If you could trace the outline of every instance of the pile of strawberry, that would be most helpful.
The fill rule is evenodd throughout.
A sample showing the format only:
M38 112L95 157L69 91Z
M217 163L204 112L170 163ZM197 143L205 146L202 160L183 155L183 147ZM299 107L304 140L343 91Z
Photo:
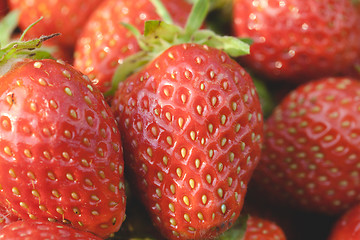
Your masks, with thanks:
M359 239L360 207L360 2L355 0L146 0L65 0L59 1L37 0L0 0L0 239L164 239L273 240L322 239L326 240Z

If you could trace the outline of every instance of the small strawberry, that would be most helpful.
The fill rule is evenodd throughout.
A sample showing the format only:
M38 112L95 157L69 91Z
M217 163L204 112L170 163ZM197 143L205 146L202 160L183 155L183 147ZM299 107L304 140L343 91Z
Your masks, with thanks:
M21 219L17 216L13 214L15 213L10 212L4 207L0 205L0 229L1 229L7 225L13 222L18 221Z
M303 82L316 78L338 74L349 68L354 60L359 56L360 28L360 15L357 11L355 5L349 0L311 0L307 1L301 0L269 0L265 1L253 0L235 0L233 7L233 29L236 36L253 38L254 42L251 46L251 55L243 57L244 63L258 73L268 78L276 81Z
M43 240L41 239L62 240L100 240L102 239L88 232L81 231L62 224L46 221L42 221L26 220L24 221L18 221L10 224L6 226L0 230L0 239L13 240L27 240L36 239Z
M14 42L0 50L0 184L0 203L22 219L33 219L69 222L73 227L92 232L102 237L106 237L118 230L124 219L125 209L125 199L122 150L120 136L112 113L100 91L93 86L87 77L64 62L47 59L39 60L20 58L29 49L39 47L45 37L25 42ZM29 56L40 56L31 52Z
M163 47L163 51L137 72L119 84L112 102L112 106L123 139L125 160L143 203L150 214L152 220L164 237L168 239L206 239L215 237L229 228L238 217L241 211L247 189L247 184L260 157L260 147L262 140L262 118L260 102L250 75L224 52L238 50L244 43L236 39L226 37L222 38L215 35L208 30L199 30L208 8L208 1L202 0L196 2L184 29L158 21L146 22L144 40L141 45L156 49ZM134 57L128 58L119 68L117 72L124 74L121 70L129 71L127 63L142 55L152 56L144 50ZM163 32L178 37L174 45L168 48L170 41L163 46L165 39L173 39L171 35L162 36ZM223 51L212 46L225 47ZM188 43L191 39L196 42Z
M134 35L120 23L130 23L142 33L144 29L144 24L146 20L159 20L160 18L155 8L150 0L105 0L94 12L84 27L82 34L77 43L75 53L74 66L82 72L89 76L92 81L102 92L106 92L110 88L113 75L118 65L125 58L139 51L140 48ZM191 5L184 0L163 0L163 2L169 12L175 23L184 26L191 9Z
M10 10L19 10L21 13L19 25L22 30L26 29L31 24L41 17L45 18L37 26L29 31L28 36L32 38L44 35L49 35L53 33L61 33L61 36L57 38L58 44L70 48L74 48L75 43L85 23L92 12L103 0L63 0L59 1L39 0L26 1L20 0L8 0Z
M247 221L246 224L247 224L245 234L243 239L241 240L254 240L258 239L265 240L286 240L285 234L284 233L282 229L275 223L271 221L254 216L250 216Z
M360 174L359 170L360 164L360 82L353 79L340 78L326 78L308 83L297 88L285 97L265 123L265 140L261 160L254 174L254 181L264 196L266 195L280 202L287 202L302 209L330 214L337 214L341 213L359 201L360 187Z
M334 225L328 238L328 240L356 240L360 239L360 231L359 227L360 221L360 205L358 204L357 204L340 217Z

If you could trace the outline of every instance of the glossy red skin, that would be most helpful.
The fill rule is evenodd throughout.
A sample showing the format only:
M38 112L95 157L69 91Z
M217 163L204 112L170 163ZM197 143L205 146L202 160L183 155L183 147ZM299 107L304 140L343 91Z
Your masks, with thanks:
M90 15L103 0L63 0L59 1L39 0L30 1L16 0L8 0L10 10L19 9L21 12L19 23L20 28L24 30L31 24L38 20L41 17L45 17L40 22L27 33L27 36L33 38L37 38L43 35L49 35L55 33L61 33L61 36L57 38L58 44L73 49L76 41L82 31L83 27Z
M355 240L360 239L360 206L358 203L357 205L350 209L342 216L339 219L334 225L332 229L329 237L328 240Z
M244 69L220 50L198 45L185 44L171 47L138 73L130 77L120 85L113 99L112 106L123 138L125 162L135 176L136 185L143 202L147 208L154 223L166 239L211 239L229 228L239 215L242 208L248 182L259 159L262 136L262 119L260 102L251 79ZM235 130L238 122L241 126L240 131ZM208 130L211 123L214 131ZM203 194L207 197L203 203ZM226 142L220 144L225 137ZM199 218L199 212L204 216ZM207 180L208 174L212 179ZM235 158L231 158L233 152Z
M278 105L272 115L265 122L265 135L264 146L261 159L253 177L254 181L261 190L262 197L269 197L282 204L290 204L300 209L329 214L340 214L358 202L358 196L360 192L360 176L358 172L360 149L360 137L359 133L360 119L360 103L359 99L360 87L360 82L354 79L340 78L327 78L308 83L299 87L286 96L284 100Z
M102 239L88 232L83 231L79 230L73 228L68 225L52 222L46 221L42 221L26 220L24 221L18 221L8 225L0 230L0 239L13 240L22 240L41 239L64 240L100 240Z
M286 237L282 229L275 223L268 220L264 219L254 216L249 216L249 217L246 223L247 224L246 229L245 235L243 236L245 237L240 240L255 240L259 239L264 240L286 240Z
M121 138L111 111L99 90L91 86L89 79L67 64L53 60L25 61L16 64L7 74L0 78L0 124L0 182L1 186L0 197L0 202L22 219L54 220L59 221L71 222L73 227L92 232L102 237L108 236L119 229L124 219L125 209L125 198Z
M233 29L236 36L253 38L254 42L251 46L250 54L241 60L255 72L270 80L303 83L316 78L335 75L343 72L351 66L353 61L359 56L360 36L359 15L356 11L356 7L348 0L329 0L317 1L287 0L283 1L275 0L264 1L252 0L235 0L233 10Z
M7 225L13 222L18 221L21 219L13 213L7 210L5 207L1 206L0 207L0 230Z
M78 41L76 46L74 58L74 66L82 72L88 75L92 81L102 92L106 92L111 87L111 80L114 73L119 62L140 50L136 38L123 26L119 23L123 22L132 24L143 34L145 20L161 20L156 12L155 8L149 0L106 0L98 7L85 26L81 36ZM175 24L184 26L191 9L191 5L184 0L167 0L162 1L172 17Z

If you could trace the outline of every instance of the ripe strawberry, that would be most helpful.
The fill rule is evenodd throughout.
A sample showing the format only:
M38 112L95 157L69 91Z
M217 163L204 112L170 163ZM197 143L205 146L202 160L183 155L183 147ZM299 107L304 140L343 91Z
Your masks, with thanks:
M170 47L139 72L133 75L120 84L112 103L113 109L123 136L124 152L129 168L135 176L138 191L154 222L165 237L169 239L203 239L211 238L228 229L239 215L242 208L248 182L260 156L260 146L262 139L262 119L260 102L251 79L244 69L222 51L204 45L192 44L183 44Z
M282 229L275 223L271 221L254 216L249 216L249 217L246 223L247 224L245 234L243 239L241 240L254 240L258 239L265 240L286 240L286 237Z
M92 81L102 92L106 92L110 88L113 75L118 65L125 58L139 51L140 48L134 35L123 26L120 22L130 23L142 33L144 29L144 22L147 20L158 20L160 18L150 0L106 0L95 10L85 26L81 36L77 42L74 58L74 66L82 72L89 76ZM189 13L191 9L191 5L184 0L163 0L163 2L176 24L184 26Z
M10 10L16 9L21 11L19 26L23 30L41 17L45 17L42 21L38 23L36 28L31 29L28 34L29 37L37 37L43 35L49 35L55 33L60 33L62 34L57 40L59 44L71 48L73 48L78 37L85 23L92 12L96 8L98 4L102 2L101 0L63 0L59 1L37 0L28 1L18 0L8 0Z
M304 82L316 78L338 74L349 68L359 54L360 31L359 16L355 6L350 0L324 0L320 1L312 0L308 1L298 0L270 0L266 1L252 0L235 0L233 7L233 29L236 36L253 38L254 42L251 47L251 54L242 60L256 72L276 81Z
M88 78L64 62L51 60L19 60L11 66L1 66L1 70L9 67L9 71L1 76L0 95L0 202L22 219L32 219L61 221L71 223L73 227L92 232L100 236L105 237L118 230L124 219L125 205L125 197L123 177L123 162L120 136L110 108L106 103L101 92L92 86Z
M10 213L7 209L0 205L0 229L1 229L5 226L13 222L21 220L18 217L11 212Z
M18 221L10 224L6 226L0 230L0 239L13 240L49 239L54 240L100 240L102 239L88 232L81 231L62 224L46 221L42 221L27 220L23 221Z
M334 225L332 229L329 237L328 240L356 240L360 239L360 232L359 228L360 220L360 206L358 203L357 205L348 210L347 212L340 217Z
M253 178L263 195L268 195L280 202L288 202L303 209L330 214L337 214L344 211L359 201L360 187L359 160L360 152L360 82L349 78L324 78L301 86L292 91L277 107L265 124L265 140L261 159Z

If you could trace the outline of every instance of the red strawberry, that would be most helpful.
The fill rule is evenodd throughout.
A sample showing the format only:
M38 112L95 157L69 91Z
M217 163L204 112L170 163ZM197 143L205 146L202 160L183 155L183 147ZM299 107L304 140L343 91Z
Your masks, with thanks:
M76 39L77 39L85 23L92 12L102 0L63 0L59 1L39 0L26 1L20 0L8 0L9 6L11 10L17 9L21 11L21 15L19 23L21 29L24 29L41 17L45 17L42 21L38 23L36 28L33 28L29 31L28 36L33 37L37 37L43 35L49 35L53 33L60 33L62 34L57 40L59 44L72 48L74 47Z
M254 174L254 180L260 188L263 196L270 196L281 202L288 202L303 209L331 214L341 213L359 201L360 187L360 175L359 171L360 163L360 82L349 78L324 78L301 86L292 91L276 108L272 115L265 123L265 136L264 147L261 160Z
M135 26L141 32L143 32L145 20L151 20L160 19L160 18L150 0L105 0L95 11L85 26L81 36L78 41L75 51L74 66L81 71L89 76L92 81L103 93L110 89L112 77L118 65L125 58L139 51L140 48L134 35L127 30L124 26L120 24L122 22L129 23ZM189 13L191 9L191 5L184 0L163 0L164 4L171 15L175 23L184 26Z
M262 139L262 119L260 102L250 77L238 64L222 51L204 45L190 44L183 44L170 47L143 69L120 84L112 103L113 109L122 133L125 154L128 166L136 176L136 183L143 202L149 211L153 221L167 239L204 239L211 238L228 229L239 215L242 208L248 182L260 156L260 146Z
M247 221L246 224L247 224L245 234L243 239L241 240L254 240L258 239L265 240L286 240L286 237L282 229L275 223L271 221L254 216L250 216Z
M358 203L357 205L348 210L341 218L337 220L332 229L329 237L328 240L356 240L360 239L360 231L359 227L360 221L360 206Z
M45 221L39 221L27 220L25 221L18 221L10 224L0 230L0 239L13 240L22 240L41 239L62 240L100 240L102 239L88 232L80 231L65 225L53 222Z
M21 220L13 213L8 211L7 209L0 205L0 229L1 229L5 226L13 222Z
M20 60L11 66L9 71L0 77L0 137L0 202L23 219L33 219L59 221L70 223L76 228L92 232L102 237L106 236L118 230L124 219L125 205L125 195L123 177L123 163L120 136L110 108L106 103L101 92L92 86L88 78L64 62L51 60Z
M251 47L251 55L244 57L244 62L256 72L274 80L285 80L298 83L308 81L315 78L334 75L340 73L349 68L359 54L360 30L360 16L351 0L311 0L307 1L301 0L269 0L265 1L253 0L235 0L233 7L233 29L236 36L253 38L254 42Z

